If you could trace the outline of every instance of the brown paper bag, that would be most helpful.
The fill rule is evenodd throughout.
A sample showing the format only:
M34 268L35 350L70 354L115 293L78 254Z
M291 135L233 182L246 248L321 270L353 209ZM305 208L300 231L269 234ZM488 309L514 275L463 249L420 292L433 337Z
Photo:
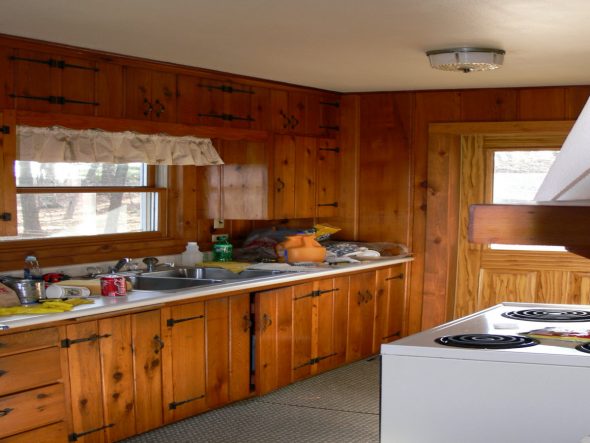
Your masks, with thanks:
M18 306L21 304L19 299L15 291L4 284L0 283L0 307Z

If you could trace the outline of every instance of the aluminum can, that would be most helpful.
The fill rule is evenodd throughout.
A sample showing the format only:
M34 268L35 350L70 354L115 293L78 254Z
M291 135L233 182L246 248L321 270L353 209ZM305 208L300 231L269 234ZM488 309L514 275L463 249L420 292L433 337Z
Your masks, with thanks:
M100 277L101 291L101 296L123 296L127 295L126 286L126 282L124 277L116 275L108 275Z

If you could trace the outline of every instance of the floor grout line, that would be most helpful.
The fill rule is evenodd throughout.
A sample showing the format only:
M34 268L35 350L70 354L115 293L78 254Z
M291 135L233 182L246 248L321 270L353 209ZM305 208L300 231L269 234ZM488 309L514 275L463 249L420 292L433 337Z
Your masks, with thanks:
M286 406L302 408L321 410L340 412L344 412L357 414L368 415L374 415L378 416L380 413L374 413L359 411L348 410L342 409L335 409L324 407L313 406L309 406L293 404L260 400L259 401L260 403L264 403L268 404Z

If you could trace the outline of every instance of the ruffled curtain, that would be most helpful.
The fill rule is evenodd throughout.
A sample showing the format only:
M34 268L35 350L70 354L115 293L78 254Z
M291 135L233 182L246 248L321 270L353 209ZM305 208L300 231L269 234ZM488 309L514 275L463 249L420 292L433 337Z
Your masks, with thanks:
M178 137L161 134L141 134L133 132L109 132L95 129L77 130L60 127L41 127L17 126L17 159L47 163L63 162L76 163L143 163L155 165L219 165L223 162L213 145L210 139L187 136Z

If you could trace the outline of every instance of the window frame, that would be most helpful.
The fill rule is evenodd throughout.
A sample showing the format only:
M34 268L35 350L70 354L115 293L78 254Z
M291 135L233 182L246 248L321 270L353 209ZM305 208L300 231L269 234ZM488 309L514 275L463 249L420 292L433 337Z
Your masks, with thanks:
M143 122L122 119L116 120L105 118L55 115L9 110L1 111L2 124L9 126L10 136L0 134L0 153L3 178L0 195L0 212L8 211L13 214L12 221L5 224L1 235L12 235L16 230L16 195L19 191L30 192L54 192L58 189L70 192L77 190L88 192L95 192L106 189L113 191L119 189L128 192L139 189L143 192L154 192L158 194L158 209L159 225L157 231L86 236L58 237L46 239L31 239L0 242L0 271L21 269L25 255L36 255L42 266L50 267L117 260L123 257L137 258L153 255L169 255L181 252L186 243L185 236L190 235L194 225L184 220L191 217L190 211L195 204L190 201L194 196L192 192L184 192L185 183L194 178L196 166L168 166L166 187L156 187L155 166L148 176L148 186L136 187L80 188L73 187L47 188L16 188L14 161L16 157L16 124L24 124L32 126L45 126L60 125L77 129L100 128L104 130L118 131L125 129L148 133L163 132L162 125L147 125Z

